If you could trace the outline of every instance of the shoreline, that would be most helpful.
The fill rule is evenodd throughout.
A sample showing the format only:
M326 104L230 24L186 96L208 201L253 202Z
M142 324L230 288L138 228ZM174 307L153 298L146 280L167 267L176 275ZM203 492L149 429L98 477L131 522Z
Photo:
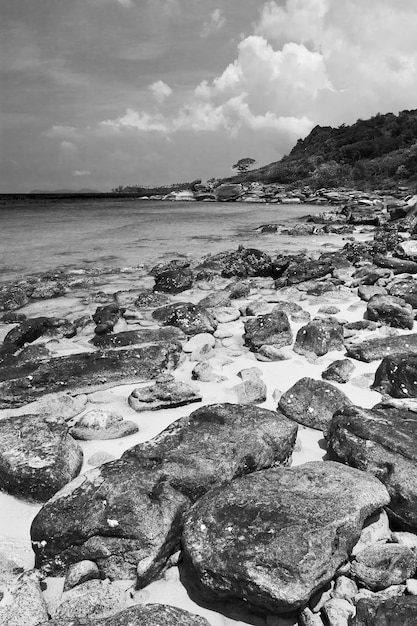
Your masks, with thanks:
M111 388L89 394L87 386L74 394L86 402L65 422L70 427L91 410L111 412L139 427L138 432L122 438L80 441L84 458L81 473L102 465L88 460L101 452L101 459L118 459L131 447L150 440L178 419L204 406L220 403L243 403L275 411L280 398L303 377L321 380L321 373L336 360L345 358L345 346L327 350L323 355L294 353L294 341L302 328L316 318L325 324L327 319L337 319L341 326L364 319L367 308L367 301L358 297L358 288L367 284L366 278L354 277L362 268L375 269L370 260L332 267L331 271L314 274L320 253L338 254L346 240L343 235L335 234L332 248L325 247L309 233L294 237L294 249L300 249L302 243L310 244L309 253L296 260L294 270L306 260L313 263L312 274L297 282L279 283L281 276L240 275L244 270L235 267L243 260L235 256L227 265L223 257L219 261L223 277L214 264L205 266L195 260L186 263L156 268L152 275L141 269L139 274L126 272L119 283L116 296L102 291L105 275L99 276L97 282L85 280L89 275L73 273L72 293L60 292L57 286L62 277L49 276L34 287L49 290L41 301L28 298L24 305L10 310L34 318L42 314L51 317L66 317L71 324L101 307L117 304L119 311L106 334L115 335L129 331L160 330L160 325L152 316L153 306L141 309L135 305L137 294L128 290L151 293L155 282L165 280L165 288L152 292L167 297L167 304L176 305L185 301L195 305L206 296L219 296L239 282L246 282L250 288L246 295L229 300L226 306L211 306L217 325L213 332L209 331L214 340L209 356L188 349L187 342L201 333L187 333L182 341L181 360L170 373L176 383L192 384L202 398L193 404L138 413L129 406L128 399L133 390L146 388L155 378L127 385L117 380ZM191 611L206 618L211 626L228 626L253 623L254 616L245 616L249 621L229 618L191 602L181 584L177 567L173 566L151 583L133 594L126 606L133 604L164 603ZM294 318L290 317L292 339L279 349L273 360L260 360L260 350L250 350L243 337L247 320L270 315L280 301L298 304L301 309ZM39 507L0 492L2 515L0 530L0 550L5 550L26 568L30 567L29 526ZM350 359L355 370L347 383L331 382L356 405L369 409L382 400L382 394L369 388L381 360L366 362ZM94 323L86 319L78 324L74 337L42 335L25 346L46 347L48 360L97 350L89 343L94 333ZM323 461L328 449L321 430L300 424L296 443L292 456L292 466L296 467L310 461ZM380 322L375 326L352 332L348 340L361 342L367 338L401 336L411 331ZM266 398L246 402L248 396L242 396L243 377L237 373L254 367L258 369L257 377L266 388ZM51 613L59 602L61 581L46 580L47 588L45 595ZM374 227L369 227L355 225L352 237L359 246L373 241ZM214 380L207 382L193 378L192 371L197 364L210 361ZM23 404L20 408L1 409L0 420L24 414L38 405ZM393 272L377 275L375 282L384 289L396 278ZM20 325L16 322L1 324L0 339L4 340L8 332ZM187 288L172 287L183 277ZM38 406L51 398L40 394ZM275 624L291 624L277 616ZM256 623L270 625L267 616ZM15 351L20 356L21 347ZM122 583L129 589L130 583Z

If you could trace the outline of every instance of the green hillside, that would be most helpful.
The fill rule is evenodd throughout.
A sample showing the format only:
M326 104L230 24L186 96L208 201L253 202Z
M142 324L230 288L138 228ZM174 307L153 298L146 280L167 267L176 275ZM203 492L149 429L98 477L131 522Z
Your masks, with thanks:
M391 188L403 185L415 189L417 185L417 110L405 110L396 115L392 113L379 114L367 120L359 120L351 126L343 125L337 128L316 126L304 140L300 139L289 154L279 161L260 168L243 173L228 179L234 182L258 181L268 183L308 185L314 188L347 186L365 189Z

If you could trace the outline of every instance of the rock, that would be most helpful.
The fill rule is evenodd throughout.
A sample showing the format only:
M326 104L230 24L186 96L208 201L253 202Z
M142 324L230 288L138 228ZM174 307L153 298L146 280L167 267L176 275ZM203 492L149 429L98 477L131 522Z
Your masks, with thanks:
M94 466L101 465L110 461L114 460L115 458L113 455L105 451L99 451L95 453L87 460L87 462L90 466Z
M245 298L250 295L251 287L249 283L244 281L238 281L233 283L227 287L228 292L229 291L231 299L236 299Z
M358 588L355 582L350 578L346 576L342 575L336 578L335 585L332 594L332 598L340 598L346 600L352 604L354 603L354 598L358 592Z
M397 532L391 532L391 540L395 543L399 543L399 544L407 546L417 554L417 535L412 533L406 532Z
M415 309L417 308L417 283L414 277L408 277L407 278L399 279L394 280L388 287L388 291L391 296L398 297L405 301L405 302L409 304Z
M137 578L138 587L143 587L157 576L172 553L176 551L182 526L182 515L192 502L216 485L226 484L238 476L288 461L294 445L297 431L296 425L277 413L256 407L228 404L220 404L203 407L174 423L152 440L136 446L125 452L121 458L91 470L71 483L44 506L33 521L31 532L37 565L56 574L64 571L69 564L85 559L95 560L102 574L114 578Z
M337 598L332 598L325 603L322 609L322 613L326 620L329 626L349 626L349 619L355 615L355 610L353 605L345 599Z
M190 336L202 333L213 333L217 327L217 323L213 316L205 309L197 305L190 303L179 303L156 309L152 312L152 317L164 326L174 326L180 328L185 334Z
M159 292L147 291L141 291L138 295L134 303L136 308L143 309L152 309L158 307L164 306L169 303L170 300L168 296L164 294Z
M349 381L355 369L354 363L348 359L343 359L332 362L325 371L323 371L321 375L323 379L332 381L343 384Z
M391 269L395 274L409 273L410 274L417 274L417 262L399 258L392 256L387 256L380 254L376 254L373 258L374 264L383 267Z
M135 389L130 395L128 399L128 403L135 411L140 412L152 410L157 410L182 406L195 402L199 402L203 399L197 387L181 382L172 381L158 382L150 386Z
M25 572L15 581L10 583L0 598L0 624L3 626L38 626L48 623L48 617L47 606L42 594L39 579L39 575L35 572Z
M413 329L414 317L412 307L402 299L395 296L375 295L368 301L366 317L372 321L380 321L396 328Z
M167 326L162 328L153 328L138 330L123 331L118 333L113 334L95 335L91 342L95 346L101 349L117 348L132 345L138 345L146 343L174 343L185 340L186 334L178 328L171 326Z
M386 600L374 599L362 599L358 602L356 615L352 622L352 626L415 626L417 618L417 597L409 596L403 596Z
M73 324L67 320L63 319L43 317L37 318L30 318L21 322L6 335L4 339L4 343L13 344L17 349L23 347L26 343L30 343L43 336L58 338L62 337L71 338L76 334L76 330Z
M386 268L375 267L375 266L370 264L362 267L355 271L352 277L352 282L353 286L364 285L374 285L378 280L387 278L392 277L391 271Z
M227 323L235 321L240 318L240 312L238 309L231 307L218 307L211 311L218 323Z
M387 543L391 538L391 532L389 526L389 520L385 511L378 511L366 520L358 542L352 550L352 555L355 555L371 545L379 543Z
M377 391L388 394L395 398L412 398L417 397L417 354L403 353L398 353L391 356L385 356L375 373L375 379L372 388Z
M357 554L351 565L351 572L360 583L371 590L377 590L384 589L392 585L397 585L403 582L415 573L417 566L417 555L411 551L408 547L397 544L384 544L369 546Z
M358 295L361 300L368 302L372 298L377 295L382 296L386 296L388 292L384 287L376 285L361 285L358 289Z
M215 188L214 193L216 201L224 202L225 201L232 201L238 199L242 192L242 186L239 184L234 184L224 183Z
M83 620L59 621L52 620L47 626L137 626L210 626L205 618L192 614L185 610L171 606L159 604L148 604L144 605L135 605L108 617L92 622Z
M378 406L370 410L352 406L335 413L325 436L328 442L329 450L344 462L376 476L385 484L391 497L391 502L387 508L389 514L401 527L415 532L417 528L417 447L416 443L417 423L417 414L411 411L389 407Z
M198 362L194 367L192 371L192 380L198 380L202 382L221 382L225 380L225 378L215 373L211 364L208 361Z
M160 272L155 275L155 280L154 291L159 292L171 293L176 294L192 288L193 284L193 275L191 270L187 268L182 269L170 269Z
M241 276L239 277L254 276L267 276L271 275L271 258L266 254L258 249L239 247L238 251L228 251L219 253L205 258L200 266L203 269L209 269L218 272L224 277Z
M267 314L271 311L271 307L270 303L269 303L264 300L254 300L256 301L249 302L246 307L242 307L242 313L246 316L255 316L263 314Z
M284 346L292 344L292 334L290 324L287 315L278 309L270 314L258 316L257 318L248 320L244 322L244 336L245 344L249 346L250 350L256 352L262 345L271 345L276 348L280 348Z
M241 601L247 608L276 614L287 613L303 607L315 591L331 580L336 570L348 557L349 552L359 535L364 519L375 510L390 501L385 488L375 479L369 483L368 475L334 462L313 462L293 468L276 468L258 472L233 481L230 485L210 491L197 502L186 516L183 535L184 560L189 582L203 600L214 602L229 600L236 608Z
M93 579L80 584L64 593L62 599L53 616L57 620L71 620L84 619L93 620L108 617L119 612L126 607L127 601L124 593L120 587L112 584L107 580L101 580Z
M302 611L300 612L298 622L298 626L325 626L319 614L314 613L307 607Z
M299 284L305 281L321 278L332 272L334 267L331 263L311 260L297 263L290 264L283 276L275 281L276 289L289 285Z
M89 580L96 579L100 577L99 571L97 565L92 561L84 560L76 563L70 566L66 575L63 591L67 591L72 588Z
M27 319L26 315L22 313L17 313L13 311L9 311L9 312L3 314L1 318L1 322L8 324L17 324ZM1 290L0 293L1 295Z
M111 332L124 311L124 309L120 308L118 304L115 303L111 304L98 307L92 317L95 323L96 323L95 334L100 335L106 334Z
M286 360L290 357L276 347L272 345L262 345L258 350L256 354L256 360L269 362L270 361L279 361Z
M146 382L155 378L161 372L175 368L180 360L181 350L178 344L148 344L130 348L75 354L54 358L49 360L0 369L0 408L19 406L37 399L42 395L69 390L73 392L91 392L113 386L119 382L124 384Z
M24 306L29 303L29 298L24 288L17 285L7 286L7 285L0 288L0 311L13 311L20 308Z
M231 293L226 289L222 289L211 293L199 301L198 305L204 308L226 307L230 305Z
M349 398L341 391L329 383L305 377L296 382L290 389L283 393L279 401L278 406L282 413L291 419L306 426L321 430L325 430L329 424L332 417L335 411L351 404Z
M415 239L402 240L397 247L396 251L397 255L403 258L416 262L417 260L417 240Z
M183 346L183 351L190 354L194 352L194 351L207 345L214 348L216 342L212 334L208 333L200 333L191 337Z
M346 350L349 357L362 361L369 362L381 359L389 355L397 353L404 353L417 354L417 334L408 334L406 335L369 339L360 343L346 344Z
M64 421L58 418L29 415L0 419L0 487L9 493L35 500L45 501L75 477L80 471L83 458L82 450L68 433L68 429Z
M66 289L65 285L62 281L50 280L44 280L38 283L35 283L33 290L31 294L31 299L46 299L58 297L62 296L66 293Z
M293 349L296 353L304 355L313 355L322 356L328 352L334 350L339 350L343 349L344 345L343 327L337 320L330 318L325 319L313 320L303 327L298 331Z
M21 363L26 363L34 361L39 361L43 359L51 358L51 352L46 346L37 344L35 345L29 345L22 349L17 356L18 362Z
M236 395L237 401L241 404L257 404L265 401L267 397L267 388L264 382L259 378L245 381L233 387L232 390Z
M324 305L319 308L318 313L320 314L331 315L335 315L339 313L340 313L340 308L336 306L332 305Z
M139 428L134 422L125 420L119 414L101 409L93 409L84 414L75 424L71 429L71 434L74 439L82 440L86 441L91 440L114 439L124 437L132 434L138 432Z

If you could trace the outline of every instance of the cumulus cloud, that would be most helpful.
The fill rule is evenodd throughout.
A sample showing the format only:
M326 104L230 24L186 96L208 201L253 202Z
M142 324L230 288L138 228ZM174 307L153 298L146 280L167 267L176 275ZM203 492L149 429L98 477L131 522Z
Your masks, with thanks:
M149 88L154 98L159 104L163 104L163 103L172 93L172 89L166 83L161 80L158 80L150 85Z
M210 34L221 29L225 24L226 20L221 9L217 8L210 14L210 18L208 21L204 22L203 27L200 35L204 38L208 37Z

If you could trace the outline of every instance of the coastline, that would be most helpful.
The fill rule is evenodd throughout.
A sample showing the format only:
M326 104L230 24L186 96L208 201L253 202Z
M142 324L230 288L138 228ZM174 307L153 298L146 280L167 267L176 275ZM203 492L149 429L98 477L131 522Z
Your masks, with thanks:
M346 358L345 345L327 351L321 355L296 353L293 348L298 333L311 320L318 319L323 324L330 318L342 327L364 319L367 309L367 301L358 297L358 289L363 285L375 285L385 290L396 277L392 271L380 272L373 283L367 283L368 276L375 268L370 254L363 256L367 244L373 242L375 229L370 219L354 224L347 241L346 234L332 233L332 246L325 245L327 232L322 238L308 229L294 238L293 250L284 253L296 267L311 261L313 266L302 280L279 282L287 270L285 264L272 275L240 268L241 258L215 260L221 267L190 260L158 267L150 274L147 268L126 270L123 274L96 275L83 271L57 275L51 274L32 284L32 288L45 290L42 300L28 298L25 304L8 309L32 319L41 316L65 318L72 324L86 315L91 316L97 308L117 304L119 311L106 334L158 330L160 325L151 314L158 306L141 309L134 304L138 293L151 293L158 279L176 284L183 273L191 281L188 288L165 287L152 292L165 295L170 305L186 302L196 305L206 296L220 295L239 282L247 283L249 290L242 296L228 301L226 306L210 307L216 320L216 328L208 333L215 339L208 357L187 348L187 342L201 334L192 332L182 339L181 360L170 373L176 382L194 386L201 399L189 405L136 413L127 402L133 390L146 388L154 378L126 385L120 380L100 392L89 393L88 388L68 392L83 398L84 406L66 421L70 428L90 410L105 410L137 425L138 432L122 438L82 441L83 459L82 473L100 465L90 457L119 459L126 450L153 438L175 421L204 406L221 403L253 405L275 412L279 399L302 378L322 380L321 375L333 361ZM142 589L134 591L131 581L120 585L126 589L126 605L160 603L179 607L206 618L211 626L231 626L235 624L295 624L281 616L256 618L252 614L240 619L223 616L219 605L220 612L204 608L191 601L181 583L178 568L175 564ZM1 550L27 570L34 564L29 539L30 523L41 507L0 492L2 514L0 530ZM299 304L298 318L289 315L292 337L271 360L260 360L260 350L251 350L244 337L247 320L270 315L281 301ZM369 410L381 401L383 395L369 387L382 360L367 362L350 359L355 369L348 382L331 382L354 404ZM96 332L91 318L77 324L75 336L40 336L29 345L46 347L48 359L95 352L90 340ZM292 467L327 458L327 446L321 429L300 424L292 459ZM406 335L411 330L382 322L354 332L344 339L360 343L368 338L384 338ZM266 399L242 401L242 376L237 373L254 367L258 368L257 376L266 387ZM348 242L364 246L356 261L331 265L328 272L314 273L322 254L347 256L341 250ZM52 615L59 601L63 580L46 579L45 597ZM0 419L32 413L45 395L41 394L37 406L22 402L20 407L1 409ZM193 378L192 372L196 364L210 361L214 380L207 382ZM0 340L20 324L3 322L0 329ZM111 289L105 290L105 281L111 277ZM375 214L373 205L368 211L368 216ZM70 290L58 288L64 282ZM363 279L360 270L369 270ZM405 257L413 262L415 257Z

